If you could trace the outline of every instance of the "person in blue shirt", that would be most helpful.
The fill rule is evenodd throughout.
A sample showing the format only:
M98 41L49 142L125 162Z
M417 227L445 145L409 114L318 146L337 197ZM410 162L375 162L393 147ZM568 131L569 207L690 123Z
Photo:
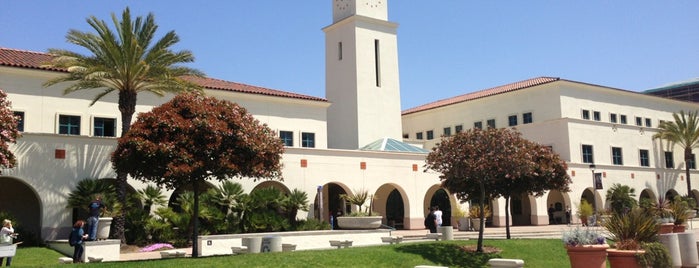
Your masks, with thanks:
M101 214L102 210L106 209L106 206L102 203L101 199L101 195L96 195L94 200L89 203L88 208L89 215L87 224L89 228L88 233L88 240L95 241L96 239L97 228L100 214Z

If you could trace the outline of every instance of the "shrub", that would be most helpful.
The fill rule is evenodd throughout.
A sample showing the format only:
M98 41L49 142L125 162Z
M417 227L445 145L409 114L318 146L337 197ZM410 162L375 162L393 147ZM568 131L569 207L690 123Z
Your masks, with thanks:
M657 227L656 222L653 216L638 208L636 208L623 215L615 214L608 220L604 222L604 226L610 234L610 240L615 242L614 247L621 250L636 250L641 249L641 243L646 242L655 242L657 238Z
M567 246L595 245L605 244L605 237L599 232L593 229L589 228L583 228L577 227L573 229L563 232L562 237L563 242Z

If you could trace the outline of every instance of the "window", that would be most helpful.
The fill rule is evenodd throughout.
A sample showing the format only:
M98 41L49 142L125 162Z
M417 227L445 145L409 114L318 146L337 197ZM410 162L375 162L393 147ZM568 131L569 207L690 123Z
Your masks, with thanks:
M455 128L455 132L458 133L462 132L463 130L463 125L456 125Z
M496 127L495 120L496 119L489 119L488 118L487 123L488 128L494 128Z
M593 119L596 121L600 121L601 119L601 115L599 111L594 111L593 114Z
M342 42L338 42L338 60L342 60L343 58L343 49Z
M648 127L652 127L652 123L650 118L645 118L645 126Z
M582 159L583 163L594 163L593 152L593 146L591 145L582 145Z
M13 112L14 115L17 119L17 127L18 131L23 132L24 132L24 120L25 116L24 112L16 111Z
M316 134L312 133L303 132L301 136L302 142L302 147L309 148L315 148L315 135Z
M427 140L431 140L434 139L434 132L431 130L427 131L426 132L426 138Z
M294 144L293 133L292 131L280 131L279 134L279 136L283 143L283 145L289 147L293 147Z
M612 161L614 165L623 165L622 150L622 148L618 147L612 147Z
M416 139L421 140L423 139L423 134L422 132L418 132L417 134L416 132Z
M451 136L451 127L445 127L443 130L444 136Z
M668 151L664 152L665 160L665 167L668 168L674 168L674 165L673 152L666 152Z
M528 124L533 122L533 117L531 112L527 112L529 113L524 113L522 116L523 120L523 124Z
M409 134L407 133L405 133L402 135L403 139L409 139Z
M647 167L649 167L649 151L647 150L642 149L640 150L639 151L639 158L640 166Z
M636 126L642 126L642 118L640 117L635 117L635 122Z
M516 126L517 124L517 115L512 115L508 117L508 125L511 126Z
M687 162L687 167L690 169L696 169L696 161L695 154L691 154L690 158Z
M620 123L623 124L627 124L627 119L626 115L620 115Z
M381 74L380 69L381 71L380 58L380 44L378 39L374 39L375 61L375 71L376 87L381 87Z
M476 121L478 122L474 122L474 129L482 129L482 121Z
M80 135L80 116L59 115L59 134L76 135Z
M617 123L617 115L618 114L612 113L610 115L610 122L613 123Z
M590 119L590 115L589 110L582 110L582 118L586 120L589 120Z
M116 119L112 118L104 118L94 117L94 123L93 136L106 137L116 137Z

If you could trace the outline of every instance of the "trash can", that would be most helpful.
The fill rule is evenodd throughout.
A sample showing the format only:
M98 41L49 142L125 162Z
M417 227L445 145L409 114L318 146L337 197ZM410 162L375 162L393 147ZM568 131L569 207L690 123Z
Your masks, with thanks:
M244 237L246 238L242 238L241 244L246 247L247 247L249 253L260 253L261 251L262 238L260 237Z
M441 233L442 233L442 240L454 240L453 235L453 227L451 226L442 226L438 227L438 232Z
M282 252L282 244L281 237L279 236L267 236L262 239L262 246L261 251L264 252Z

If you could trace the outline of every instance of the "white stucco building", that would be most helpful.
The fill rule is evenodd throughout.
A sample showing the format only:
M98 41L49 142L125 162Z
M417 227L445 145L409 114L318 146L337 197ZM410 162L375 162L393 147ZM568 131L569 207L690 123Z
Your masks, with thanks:
M594 190L589 165L594 163L606 187L616 182L633 186L643 196L686 193L681 152L651 139L659 120L670 120L672 113L681 110L697 110L698 105L585 83L552 78L538 78L460 96L401 111L396 28L398 24L388 21L387 0L333 0L333 22L322 29L326 37L326 98L315 97L209 78L200 78L193 81L205 87L205 94L239 103L258 119L276 131L287 146L282 160L284 182L240 180L248 193L257 187L273 185L289 190L296 188L307 192L312 199L312 210L298 217L327 217L330 210L343 207L338 195L365 189L376 196L375 210L384 216L384 223L405 229L423 229L423 216L432 202L441 205L448 223L449 210L458 203L439 188L438 174L423 171L425 151L404 143L421 144L428 149L434 146L440 137L473 127L478 121L483 128L491 122L497 127L511 127L510 121L528 138L551 147L569 163L569 172L574 182L571 193L550 193L541 198L523 197L513 199L513 224L547 224L547 204L556 203L575 209L581 197L588 199L600 209L604 207L604 190ZM66 235L72 223L72 210L66 207L68 193L84 178L114 179L115 174L108 159L120 134L120 121L115 95L109 95L90 106L92 100L99 90L62 94L63 84L45 88L41 85L50 78L66 74L65 70L42 68L51 57L47 54L0 47L0 89L8 93L14 112L23 118L21 125L23 136L12 149L18 158L17 168L3 170L0 179L0 211L8 211L17 217L26 229L42 239L52 239ZM142 93L138 98L137 112L144 112L169 100L173 96L159 97ZM490 224L504 226L504 205L502 200L493 200L494 216ZM144 183L129 179L131 191L144 188ZM668 152L675 158L667 168Z

